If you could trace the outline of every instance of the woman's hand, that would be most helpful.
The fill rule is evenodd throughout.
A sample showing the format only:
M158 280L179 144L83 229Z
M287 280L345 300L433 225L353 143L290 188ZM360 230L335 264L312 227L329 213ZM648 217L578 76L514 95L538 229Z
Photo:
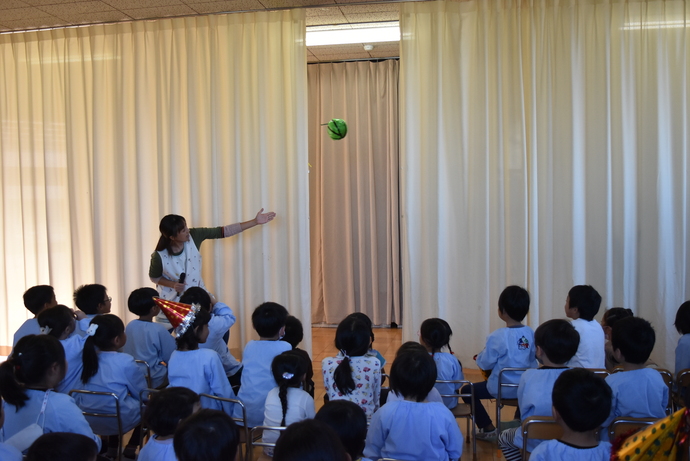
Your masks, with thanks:
M172 286L173 289L178 293L184 293L185 289L186 291L186 287L185 283L183 283L175 282Z
M275 212L271 212L263 213L264 209L262 209L264 208L260 209L255 218L257 224L262 225L268 222L269 222L275 218L276 214Z

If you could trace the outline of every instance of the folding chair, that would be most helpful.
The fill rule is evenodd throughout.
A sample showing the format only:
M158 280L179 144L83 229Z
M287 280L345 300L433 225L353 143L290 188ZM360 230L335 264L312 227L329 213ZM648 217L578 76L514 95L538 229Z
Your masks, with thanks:
M271 448L275 447L276 443L264 442L261 440L264 430L284 431L287 428L283 426L257 426L252 428L250 432L250 453L254 453L256 447L267 447ZM256 461L269 461L273 458L265 454L264 454L262 450L260 455Z
M139 392L140 412L141 423L140 442L140 448L143 448L144 445L149 436L149 429L147 424L144 418L144 414L146 407L146 403L149 401L151 394L161 391L157 389L148 388L143 390Z
M654 418L643 418L619 417L613 420L608 429L609 438L612 443L619 436L633 430L637 431L649 425L653 424L658 420Z
M517 398L506 399L502 397L504 388L516 388L520 385L516 383L503 383L504 373L509 372L519 372L521 374L529 368L519 368L507 367L500 370L498 381L498 389L496 401L496 421L495 425L497 434L501 434L501 410L505 405L518 407L518 402Z
M669 415L673 412L673 398L674 382L673 375L668 369L660 368L653 368L660 373L662 378L667 386L669 390L669 398L666 407L666 414Z
M470 393L446 394L441 394L441 398L458 398L458 403L451 411L456 419L459 418L467 418L467 432L468 436L466 443L470 442L470 436L472 439L473 459L477 460L476 437L475 413L474 400L474 387L472 382L464 380L437 380L436 383L443 384L459 384L458 389L462 389L463 386L468 385L470 386ZM468 404L461 400L462 397L470 398L470 403Z
M242 418L237 418L231 415L233 420L237 423L241 424L240 433L240 443L245 445L245 456L246 461L251 461L252 454L250 448L250 432L251 428L247 427L246 421L247 421L246 409L244 404L240 400L220 397L202 393L199 397L203 397L222 402L233 403L231 404L239 405L242 410Z
M100 413L82 410L83 416L105 418L117 418L118 434L119 438L117 450L117 460L122 461L123 443L123 439L124 435L122 427L122 423L119 400L118 396L114 393L83 390L71 390L68 395L72 396L75 394L81 394L106 397L112 397L115 401L116 413ZM97 434L100 435L113 435L111 434Z
M381 377L381 381L383 384L384 380L388 384L386 385L381 385L380 394L380 403L379 401L380 406L382 406L386 403L388 395L390 392L390 378L388 374L382 372Z
M142 360L135 360L136 364L144 365L146 369L145 376L148 388L152 388L151 374L151 370L149 365L146 361Z
M522 456L523 461L528 461L530 454L527 450L528 439L535 439L544 440L557 439L563 436L563 431L561 426L556 423L553 417L543 416L532 416L522 422L522 433L523 437Z
M675 383L675 387L676 391L674 395L675 406L676 410L688 405L690 401L686 402L685 400L690 396L690 369L684 369L679 372L676 377Z

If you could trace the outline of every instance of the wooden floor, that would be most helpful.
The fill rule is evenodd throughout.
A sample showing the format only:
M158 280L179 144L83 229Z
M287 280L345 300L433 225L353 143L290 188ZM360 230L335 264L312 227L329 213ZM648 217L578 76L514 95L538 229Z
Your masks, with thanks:
M317 411L322 407L325 392L322 376L320 372L322 359L336 355L337 351L334 345L335 328L319 327L313 327L312 331L313 345L313 363L315 387L315 403ZM401 344L402 330L384 329L376 329L374 347L383 355L387 362L387 369L390 369L397 350ZM497 461L503 459L495 443L477 441L477 461ZM464 369L465 379L475 382L483 380L478 370ZM471 444L464 444L462 460L472 460ZM460 419L459 425L464 437L467 441L466 424L465 419ZM490 415L495 414L495 407L492 400L487 409ZM509 409L503 419L512 419L512 413L514 409ZM254 460L258 459L260 451L256 450Z

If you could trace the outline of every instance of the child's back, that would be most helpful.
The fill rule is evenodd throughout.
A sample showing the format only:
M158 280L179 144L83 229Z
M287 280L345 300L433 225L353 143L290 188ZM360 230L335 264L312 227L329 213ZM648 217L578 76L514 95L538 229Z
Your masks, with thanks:
M128 354L112 351L105 351L98 354L99 371L82 386L84 390L115 393L118 397L123 432L128 432L140 423L140 407L139 396L141 391L147 388L144 374L134 361L133 357ZM75 399L82 410L106 413L116 413L116 405L113 399L100 396L89 396L81 394L76 394ZM116 420L104 418L86 418L96 434L105 435L113 435L118 433Z
M424 321L420 327L420 340L421 344L433 358L435 362L437 371L436 380L456 381L464 379L462 367L459 361L452 353L442 352L443 347L450 349L450 340L452 333L450 326L445 320L438 318L431 318ZM447 395L454 394L460 388L459 384L447 383L436 383L435 387L439 394ZM450 409L454 409L457 404L457 398L445 397L442 402Z
M134 290L128 298L128 309L141 318L130 321L125 330L128 338L123 350L138 360L144 360L149 366L153 388L157 388L165 384L167 377L167 367L163 364L169 362L171 355L176 348L174 339L163 324L154 323L153 319L160 311L153 299L159 295L155 289L146 287Z
M423 401L433 387L436 377L436 366L427 353L419 351L408 351L397 356L391 368L391 389L396 393L403 396L405 400L390 402L383 406L373 415L367 436L364 456L373 459L385 458L445 461L449 459L453 460L461 458L463 438L453 414L441 403Z
M274 358L283 352L291 350L291 345L278 339L284 332L285 321L288 315L287 310L277 303L269 302L262 304L256 308L252 316L252 324L262 340L250 340L243 351L243 369L241 379L241 386L237 397L244 403L246 410L248 427L254 427L262 424L264 417L264 413L266 398L270 390L277 386L271 371L271 365ZM241 408L237 407L235 411L235 417L242 417Z
M227 378L219 358L216 352L208 349L195 349L193 350L177 350L172 353L168 368L168 379L171 387L185 387L199 394L207 394L224 398L236 398ZM233 405L202 397L201 402L202 407L212 409L225 411L231 414Z
M48 285L38 285L27 289L23 296L25 308L34 314L34 318L29 319L24 322L15 333L13 339L13 348L22 337L32 334L40 334L40 328L37 317L42 311L57 305L53 287Z
M643 367L653 349L655 342L655 333L650 323L642 318L634 317L628 317L617 322L612 329L611 338L614 357L623 366L624 370L610 375L605 379L612 391L612 403L611 414L605 425L609 425L614 418L624 416L642 418L663 418L666 414L666 409L669 399L669 390L659 372L653 369Z
M604 330L593 317L599 312L601 297L593 287L588 285L578 285L570 289L565 306L566 316L572 319L572 324L581 337L577 353L568 363L568 367L577 367L593 369L603 369L606 365L605 338Z

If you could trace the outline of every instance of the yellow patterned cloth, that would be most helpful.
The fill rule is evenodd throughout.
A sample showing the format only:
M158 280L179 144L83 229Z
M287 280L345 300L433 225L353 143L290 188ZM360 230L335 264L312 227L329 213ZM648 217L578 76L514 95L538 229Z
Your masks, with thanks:
M687 436L685 432L686 428L687 409L684 408L639 432L632 435L626 439L616 453L616 459L623 461L641 461L665 459L676 459L681 442L686 442Z

